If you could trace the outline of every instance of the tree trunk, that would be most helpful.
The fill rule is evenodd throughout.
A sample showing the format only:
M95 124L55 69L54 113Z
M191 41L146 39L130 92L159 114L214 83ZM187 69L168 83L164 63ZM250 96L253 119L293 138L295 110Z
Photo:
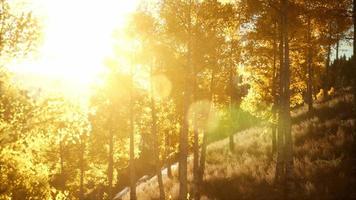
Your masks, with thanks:
M196 113L193 113L193 123L192 127L194 135L193 148L193 178L194 188L193 193L194 199L200 199L199 188L199 135L197 123L197 117ZM193 67L193 83L192 85L193 89L193 93L192 95L195 102L198 100L197 94L196 77L196 70L194 66Z
M207 143L208 135L207 130L204 130L203 137L203 141L202 143L201 154L200 162L199 175L198 183L199 187L197 196L198 198L196 199L200 199L201 191L205 170L206 155L207 147ZM210 85L210 93L211 105L210 105L208 113L210 114L211 110L212 110L211 108L213 105L214 87L215 71L213 68Z
M165 139L165 154L164 158L165 156L165 161L167 168L167 176L170 178L174 177L172 175L171 164L170 151L169 149L171 145L170 142L170 140L168 132L166 130Z
M330 86L329 73L331 54L331 45L329 44L327 49L327 53L326 68L326 90L328 90Z
M181 128L179 140L180 141L179 148L179 200L183 200L187 199L187 194L188 190L187 183L187 167L188 145L188 122L187 115L189 107L190 99L190 93L188 87L189 87L187 83L185 83L185 91L184 98L183 102L184 102L182 115L181 122L182 126Z
M308 16L307 39L307 46L308 44L307 51L307 69L308 73L307 90L308 108L308 112L310 116L313 112L313 78L312 59L312 47L311 42L312 44L311 37L311 20L310 16Z
M109 146L108 167L108 187L109 185L108 192L108 197L109 199L113 199L113 193L112 189L113 181L113 157L114 141L114 137L113 132L114 131L110 130L109 142Z
M340 39L339 33L337 33L337 37L336 50L336 60L339 60L339 53Z
M329 72L330 74L330 70L331 50L331 41L330 43L331 37L331 24L329 21L328 30L329 28L328 37L329 41L327 51L326 66L325 64L326 72L325 82L324 91L324 95L327 99L328 97L328 92L327 92L331 86L331 82Z
M165 195L162 177L161 166L159 156L159 142L157 132L157 126L156 111L154 95L153 86L153 74L152 65L151 67L151 104L152 124L152 131L154 146L155 167L156 171L157 179L159 187L160 195L160 200L165 200Z
M234 136L234 125L233 127L234 122L233 118L234 100L234 72L235 68L233 62L233 41L231 38L230 49L230 60L229 80L229 84L230 92L229 90L230 96L230 106L229 104L230 114L231 132L229 138L229 148L232 153L233 153L235 149ZM212 84L211 87L212 89ZM212 78L213 80L213 77Z
M356 53L356 0L353 0L353 11L352 9L353 16L352 14L353 18L353 26L354 24L353 30L354 28L353 36L354 40L353 38L353 54L355 57Z
M232 132L229 137L229 148L232 153L233 153L235 149L234 135Z
M179 189L179 200L186 200L188 191L187 174L187 167L188 145L188 132L189 126L187 116L190 104L191 93L190 90L190 86L192 75L190 71L192 66L191 57L192 56L191 51L192 50L191 45L191 36L192 32L191 21L191 10L192 0L189 0L187 20L188 22L188 38L187 45L188 49L187 54L187 65L185 71L185 76L184 88L185 92L183 96L183 108L181 122L182 125L180 133L179 156L179 182L180 180Z
M131 71L130 90L130 103L129 107L130 111L130 144L129 163L130 185L130 198L131 200L135 200L137 199L136 192L136 180L135 173L134 154L135 156L134 149L134 112L134 108L133 87L133 70L131 66Z
M167 175L171 180L173 178L171 165L171 161L170 158L167 162Z
M277 151L277 126L273 123L275 122L273 122L271 130L272 142L272 157ZM275 114L272 115L276 116Z
M279 68L279 91L279 104L278 115L279 113L278 122L277 143L277 160L276 167L275 182L278 186L283 182L284 178L284 164L285 166L284 157L284 148L283 150L284 144L284 132L282 126L283 128L283 118L282 116L284 107L285 95L284 78L285 74L284 65L284 33L284 15L285 14L281 13L280 17L279 34L280 39L279 46L279 57L280 61ZM282 3L283 0L281 0L281 5Z
M199 134L198 130L195 130L199 127L196 127L194 124L193 127L194 134L193 151L193 172L194 190L194 199L198 199L200 198L199 189ZM197 119L195 118L194 120L196 121Z
M280 93L281 93L279 114L278 129L278 150L277 154L276 175L276 181L278 188L283 187L284 194L286 199L290 198L290 195L293 188L293 145L291 131L290 101L290 80L289 57L288 25L287 15L288 7L288 0L281 0L282 9L281 10L281 52L280 84Z
M283 123L285 138L285 164L286 190L287 198L289 198L294 188L293 185L293 148L293 143L291 131L291 126L290 103L290 75L289 52L289 47L288 24L288 17L287 13L288 9L288 0L283 0L284 4L284 8L285 14L284 18L285 22L284 35L285 40L284 41L285 55L284 60L285 58L285 67L284 65L285 71L285 92L284 96L285 100L284 101L285 105L283 109L283 115L280 116L284 119L284 125Z
M59 147L60 163L60 173L63 177L64 173L64 157L63 146L63 142L62 138L60 138ZM59 137L61 137L60 135Z
M79 162L80 168L80 178L79 195L79 200L84 200L84 163L85 165L84 161L85 147L85 142L83 138L81 139L80 150L80 158L79 160L80 164Z
M353 23L354 27L353 34L353 65L354 63L353 69L354 73L353 77L353 87L354 99L353 97L354 103L354 114L356 118L356 0L353 0L353 11L352 9L353 17Z
M199 173L198 180L198 190L196 195L195 200L200 200L203 181L205 170L206 153L207 149L207 132L204 130L203 134L203 138L201 150Z
M278 31L277 22L274 27L273 44L273 69L272 76L273 74L272 81L272 95L273 99L272 112L272 121L271 125L272 139L272 155L276 154L277 148L276 134L277 130L276 121L277 115L277 111L278 97L276 92L277 70L277 63L276 65L277 59L277 35Z

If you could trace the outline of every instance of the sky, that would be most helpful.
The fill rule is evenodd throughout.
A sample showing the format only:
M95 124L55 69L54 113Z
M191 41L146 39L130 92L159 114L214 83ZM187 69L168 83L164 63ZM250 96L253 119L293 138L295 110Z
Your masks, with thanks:
M343 41L340 43L340 47L339 52L340 56L341 56L345 55L348 59L349 58L352 56L353 52L352 53L353 49L352 43L349 43L353 41L351 41ZM335 59L336 57L336 52L335 47L333 51L332 59Z
M81 92L88 92L91 84L96 82L104 68L104 61L108 56L112 55L113 47L113 33L118 29L123 28L129 13L135 10L141 0L30 0L15 0L13 1L24 2L22 7L33 11L35 15L39 17L43 26L43 41L38 50L36 56L16 61L10 64L9 69L17 74L17 78L18 82L25 82L26 85L32 87L45 87L55 89L62 88L68 93L77 95ZM342 42L340 55L344 54L348 57L352 54L350 45Z
M123 27L126 21L128 14L135 10L140 0L38 0L32 0L20 5L24 8L32 10L39 18L43 27L43 41L35 55L29 58L19 60L12 63L9 68L21 77L31 79L31 83L41 85L47 85L49 80L53 80L57 86L64 83L65 87L70 84L75 93L76 88L81 89L97 79L99 74L103 69L104 61L108 55L112 52L112 43L114 31Z

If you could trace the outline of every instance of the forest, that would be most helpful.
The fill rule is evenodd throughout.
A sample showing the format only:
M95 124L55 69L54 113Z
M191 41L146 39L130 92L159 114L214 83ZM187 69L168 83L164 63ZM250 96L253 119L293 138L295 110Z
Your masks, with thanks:
M151 199L168 200L224 200L347 199L356 199L356 55L356 0L104 0L100 1L70 0L0 0L0 200L147 200Z

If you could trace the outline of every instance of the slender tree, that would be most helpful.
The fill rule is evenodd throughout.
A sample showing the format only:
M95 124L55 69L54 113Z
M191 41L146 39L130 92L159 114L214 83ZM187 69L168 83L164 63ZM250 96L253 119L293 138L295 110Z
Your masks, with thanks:
M313 110L313 69L312 65L313 61L312 48L313 48L312 43L312 31L311 18L309 13L307 13L307 56L307 78L308 76L307 85L307 96L308 110L309 114L312 114Z
M108 194L109 199L112 199L113 197L113 177L114 159L114 139L114 132L111 128L109 135L109 146L108 163L108 191L109 189Z
M161 167L161 163L159 157L159 141L157 131L157 122L156 105L154 91L154 80L153 67L153 63L150 67L150 92L151 100L150 98L151 104L151 111L152 123L151 130L153 138L153 146L154 152L155 166L160 195L160 200L165 200L165 194L162 177Z
M279 29L279 40L280 38L279 47L279 62L280 62L279 66L280 75L279 79L280 91L279 112L278 123L277 147L277 153L276 174L276 183L279 184L283 181L284 177L284 168L285 164L284 155L284 133L282 125L283 115L282 117L284 107L285 105L285 92L284 81L283 79L285 75L284 62L285 62L284 57L285 56L284 51L284 36L283 32L284 24L284 17L283 10L280 14ZM282 0L281 0L281 4L282 4Z
M278 128L278 149L276 171L276 180L278 184L285 183L286 189L290 189L290 185L292 180L293 172L293 147L291 132L290 100L290 80L289 57L288 22L288 0L281 0L281 9L280 32L280 62L281 60L280 69L280 92L281 96L280 100L280 104Z
M85 167L85 154L86 144L84 136L81 137L80 146L80 159L79 163L80 167L80 179L79 194L79 198L80 200L84 200L84 185Z
M230 67L229 72L229 88L230 98L229 107L231 122L230 121L231 125L235 122L233 122L233 112L235 104L236 104L235 99L235 91L237 87L235 84L234 77L238 77L238 75L236 75L236 69L235 65L233 61L234 42L233 38L231 38L230 45L230 54L229 63ZM234 136L234 132L231 132L229 136L229 147L231 152L234 152L235 148ZM211 84L211 90L213 89ZM212 78L213 80L213 75Z
M135 148L134 143L135 145L134 136L134 130L135 132L134 123L134 108L133 85L133 81L134 75L133 66L130 66L130 76L129 93L130 99L129 108L130 112L129 110L130 134L130 143L129 158L130 156L129 163L130 183L130 198L131 200L135 200L137 199L136 190L136 184L135 165Z
M356 55L356 0L353 0L352 16L353 22L353 55L354 65L355 65ZM356 113L356 80L356 66L354 66L354 70L353 68L354 74L353 83L354 103L354 107L355 111L354 112L356 116Z
M272 83L272 95L273 99L272 112L272 154L276 153L277 151L277 127L276 123L277 119L278 102L277 85L278 74L277 71L277 58L278 48L277 50L278 28L277 23L274 24L273 39L273 56Z
M185 76L183 101L182 112L180 139L179 148L179 179L180 183L179 188L179 199L184 200L182 199L187 199L188 190L187 173L187 168L188 146L188 134L189 126L187 116L191 98L191 88L190 86L192 74L191 72L192 66L192 12L193 0L188 0L188 9L186 18L187 24L187 40L186 42L187 46L186 63Z

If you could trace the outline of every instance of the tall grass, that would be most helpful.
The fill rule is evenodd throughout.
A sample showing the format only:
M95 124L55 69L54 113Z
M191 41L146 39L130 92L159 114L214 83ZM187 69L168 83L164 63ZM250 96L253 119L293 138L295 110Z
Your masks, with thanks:
M294 195L296 199L351 199L356 197L352 191L356 189L354 172L355 160L355 127L356 122L349 111L350 102L352 97L345 95L316 105L316 116L309 118L305 114L307 110L295 111L294 117L300 119L291 127L294 140L294 170L295 186ZM285 199L274 188L275 156L271 155L271 133L269 127L261 125L235 134L235 154L229 151L228 138L209 144L207 152L207 161L203 189L203 199ZM137 190L138 200L158 199L159 195L156 177L138 186ZM163 179L167 196L171 199L177 199L179 187L177 168L177 163L173 168L173 178L169 179L164 173ZM192 185L192 161L191 156L188 162L188 177L190 188ZM123 199L129 199L128 193ZM319 115L329 115L327 117Z

